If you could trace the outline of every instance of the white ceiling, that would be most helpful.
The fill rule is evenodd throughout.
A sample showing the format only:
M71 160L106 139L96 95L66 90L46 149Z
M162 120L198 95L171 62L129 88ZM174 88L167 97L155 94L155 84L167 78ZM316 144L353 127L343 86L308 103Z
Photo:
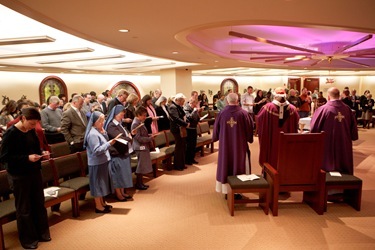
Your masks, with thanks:
M110 74L159 74L159 70L171 68L184 68L192 70L194 75L284 75L295 76L360 75L375 75L375 37L371 37L375 32L375 1L371 0L354 1L350 0L303 0L268 0L258 1L246 0L220 1L204 1L192 0L185 2L173 0L162 0L158 1L140 0L135 1L121 0L102 1L98 0L85 1L69 0L0 0L4 6L0 6L0 70L15 71L91 73ZM50 42L23 44L15 44L14 39L22 37L42 37ZM278 54L287 52L305 56L304 60L290 61ZM352 58L346 53L365 49L371 49L363 58ZM256 39L244 39L229 34L229 32L241 33ZM42 25L11 11L5 6L47 25ZM2 45L3 40L12 38L13 45ZM129 29L129 33L120 33L118 29ZM313 53L303 50L318 51ZM230 51L241 51L234 54Z

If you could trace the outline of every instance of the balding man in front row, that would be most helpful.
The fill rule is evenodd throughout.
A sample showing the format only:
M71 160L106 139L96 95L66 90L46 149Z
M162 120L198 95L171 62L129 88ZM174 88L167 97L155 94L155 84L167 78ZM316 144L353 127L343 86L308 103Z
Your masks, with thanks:
M326 135L324 144L325 148L324 153L324 159L322 169L328 172L337 171L344 174L353 174L353 152L352 141L358 140L358 130L355 116L350 107L340 100L340 91L335 87L328 88L328 102L316 110L312 118L310 128L311 126L311 132L316 133L324 131Z

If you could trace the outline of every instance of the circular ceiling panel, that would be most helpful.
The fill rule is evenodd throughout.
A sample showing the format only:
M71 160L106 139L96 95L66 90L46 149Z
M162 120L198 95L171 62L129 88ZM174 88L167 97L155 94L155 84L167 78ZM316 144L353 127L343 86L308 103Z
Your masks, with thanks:
M372 34L353 31L346 31L341 29L300 27L260 25L239 25L237 26L230 26L210 28L197 30L190 33L186 37L189 42L203 50L225 58L246 61L253 64L276 66L282 68L333 69L338 70L359 69L363 70L375 68L375 38Z

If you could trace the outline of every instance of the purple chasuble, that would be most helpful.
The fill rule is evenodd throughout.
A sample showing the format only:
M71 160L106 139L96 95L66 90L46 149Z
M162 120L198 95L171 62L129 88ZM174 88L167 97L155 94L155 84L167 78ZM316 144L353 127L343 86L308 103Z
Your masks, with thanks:
M333 100L335 101L330 101L316 110L312 118L310 128L311 126L311 132L317 133L323 131L327 134L325 135L324 154L322 169L329 172L333 171L337 171L341 173L353 174L353 155L352 140L358 140L358 130L356 120L350 108L340 100Z
M250 153L248 143L253 143L253 123L250 115L239 106L235 105L227 105L218 115L215 121L213 132L213 141L219 141L219 145L218 162L216 180L221 183L226 184L228 176L246 174L246 160L248 160L250 168Z
M256 123L260 147L259 160L260 165L263 166L264 161L268 163L276 169L277 169L277 161L278 157L277 155L279 142L280 132L291 133L297 133L298 131L299 116L297 111L295 107L291 104L284 107L284 112L283 119L279 119L279 107L271 102L264 105L258 114L256 119Z

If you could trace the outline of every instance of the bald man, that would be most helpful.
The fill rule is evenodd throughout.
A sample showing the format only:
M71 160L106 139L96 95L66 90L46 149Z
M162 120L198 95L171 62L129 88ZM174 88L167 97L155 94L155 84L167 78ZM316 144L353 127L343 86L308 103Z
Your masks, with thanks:
M324 131L326 133L325 140L324 160L323 162L322 169L328 172L335 171L347 174L353 174L353 154L352 141L357 140L358 138L358 131L355 116L350 108L340 100L340 92L336 87L328 88L328 102L316 110L312 118L310 128L313 133Z

